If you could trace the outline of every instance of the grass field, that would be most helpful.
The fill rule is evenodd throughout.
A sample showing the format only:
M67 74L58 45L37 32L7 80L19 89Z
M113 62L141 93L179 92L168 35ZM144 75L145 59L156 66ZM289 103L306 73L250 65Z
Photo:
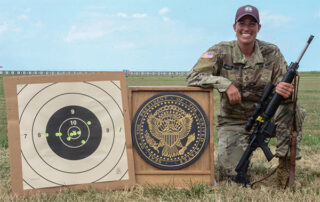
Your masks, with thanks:
M31 197L25 198L24 201L319 201L320 193L320 126L319 122L320 114L320 72L306 72L301 74L299 93L299 102L307 111L307 116L304 124L302 146L302 150L303 158L297 162L296 179L295 185L285 190L281 189L274 185L272 177L254 189L243 187L233 183L219 182L217 188L213 189L205 184L191 184L187 189L178 189L169 185L161 187L157 186L138 186L134 189L128 190L98 192L92 189L77 191L66 190L53 195L49 195L41 193ZM4 103L2 78L0 74L0 201L11 201L16 199L11 194L10 175L9 156L6 133L5 103ZM162 85L162 86L177 85L186 85L184 77L145 77L128 77L127 82L129 86ZM252 159L253 165L251 168L253 180L260 178L273 169L277 164L276 158L270 162L266 162L262 152L256 151ZM219 107L219 95L215 91L215 116L217 115ZM271 148L274 153L275 147L275 141L272 141Z

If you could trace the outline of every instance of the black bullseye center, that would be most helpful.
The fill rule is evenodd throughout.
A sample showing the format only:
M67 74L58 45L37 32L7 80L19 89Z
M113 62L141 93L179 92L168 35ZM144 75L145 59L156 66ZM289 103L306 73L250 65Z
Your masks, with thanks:
M101 125L98 119L93 112L83 107L77 106L66 106L56 111L50 118L46 127L46 131L47 141L52 151L62 158L70 160L78 160L83 159L87 157L93 153L98 147L101 141L102 135L102 130Z

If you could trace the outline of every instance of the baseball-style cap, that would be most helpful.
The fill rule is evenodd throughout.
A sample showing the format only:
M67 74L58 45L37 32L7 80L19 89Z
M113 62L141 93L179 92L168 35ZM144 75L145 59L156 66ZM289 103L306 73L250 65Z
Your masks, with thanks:
M257 8L253 6L249 5L244 5L246 6L241 6L243 7L238 8L235 18L235 22L239 21L241 18L247 15L249 15L253 17L257 22L258 23L260 24L259 13Z

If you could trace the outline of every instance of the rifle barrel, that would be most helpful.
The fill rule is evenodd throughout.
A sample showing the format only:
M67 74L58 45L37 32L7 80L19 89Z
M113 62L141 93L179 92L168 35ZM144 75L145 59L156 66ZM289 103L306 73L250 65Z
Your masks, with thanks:
M299 57L296 63L299 64L299 63L307 49L314 37L315 36L311 35L310 36L305 47Z

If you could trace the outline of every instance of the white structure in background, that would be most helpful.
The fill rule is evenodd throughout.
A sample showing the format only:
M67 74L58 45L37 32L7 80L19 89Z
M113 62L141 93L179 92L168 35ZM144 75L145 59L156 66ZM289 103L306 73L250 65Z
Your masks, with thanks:
M96 73L98 72L90 71L0 71L0 75L4 74L5 75L42 75L61 74L70 74L89 73ZM123 72L126 72L126 76L173 76L185 76L187 75L187 71L135 71L123 70Z

